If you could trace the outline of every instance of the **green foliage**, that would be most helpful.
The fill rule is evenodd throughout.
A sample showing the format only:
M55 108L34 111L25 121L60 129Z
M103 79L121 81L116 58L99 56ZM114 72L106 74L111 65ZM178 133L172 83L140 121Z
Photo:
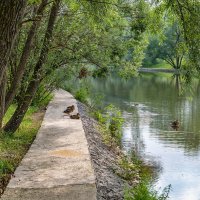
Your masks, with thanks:
M124 120L123 119L120 110L116 107L112 105L109 105L102 110L104 111L96 110L93 112L93 116L100 122L101 126L102 126L101 131L104 135L104 139L107 144L115 142L119 145L121 144L122 132L122 125Z
M185 61L187 57L187 49L181 33L180 28L177 22L176 21L171 22L168 18L165 23L165 25L162 30L162 37L159 37L159 35L150 35L149 37L150 39L149 44L145 52L146 54L145 58L143 61L144 66L149 66L153 65L158 64L159 59L161 59L166 62L174 68L177 69L181 69L182 67L183 61Z
M82 88L84 87L81 88L75 92L75 98L80 101L84 103L87 103L87 100L89 96L89 93L88 88Z
M103 108L103 103L104 95L97 93L96 93L92 91L90 91L89 94L89 98L87 102L87 105L92 109L97 110L98 113L98 110L102 110Z
M93 71L93 76L94 78L99 77L106 77L107 76L109 71L108 67L102 67Z
M106 118L105 117L100 110L98 110L94 112L93 115L95 118L96 119L97 119L99 123L104 124L106 124Z
M200 42L200 17L199 13L200 9L200 2L197 0L181 0L177 1L161 0L157 0L155 5L158 7L162 6L164 8L163 11L165 15L172 16L173 18L178 20L178 24L180 25L181 32L184 39L184 44L186 44L188 55L189 60L187 63L187 67L191 74L196 71L200 72L199 71L200 67L200 58L199 60L200 54L199 44Z
M135 187L131 189L127 189L125 190L125 194L124 199L127 200L165 200L169 198L169 194L171 187L171 185L170 185L163 190L161 194L157 194L159 193L153 189L151 185L148 181L143 181Z
M141 165L137 165L139 164L136 162L132 162L127 156L123 155L123 157L121 157L118 161L118 163L120 167L120 171L116 171L115 173L119 176L123 178L125 180L129 181L130 183L136 179L138 179L140 169Z
M39 3L41 1L39 0L28 0L28 3L32 4Z
M145 57L143 61L143 66L146 67L153 65L154 65L158 64L159 52L159 42L158 38L154 36L150 36L149 43L145 51Z
M148 20L149 20L151 10L150 9L150 4L144 0L139 0L135 1L135 4L131 4L134 6L132 14L131 29L133 30L134 34L134 39L137 39L141 37L142 33L144 33L148 28L149 24Z
M134 186L130 188L126 188L125 190L124 197L125 200L166 200L169 198L169 194L171 189L171 185L168 186L164 188L162 192L158 191L155 190L151 180L152 180L152 169L149 167L144 165L143 161L139 159L137 155L133 152L129 152L131 153L126 157L120 160L121 165L124 170L123 173L121 171L121 177L123 177L128 178L125 180L131 180L130 177L133 177L134 179L139 175L138 183L136 185L134 182Z
M72 0L70 1L66 1L69 2L69 6L75 10L82 9L82 11L86 12L86 15L88 19L90 16L90 23L95 22L101 22L101 24L103 20L105 20L104 22L110 17L114 15L117 15L117 9L116 4L117 6L117 0L108 0L104 2L103 2L99 0L94 1L88 0L83 1L75 0L77 1Z
M121 128L122 128L123 121L124 121L122 117L121 111L116 107L113 105L109 105L104 109L106 110L106 114L105 117L108 129L113 137L117 139L117 141L120 141L121 143L122 132Z
M46 107L51 100L52 100L53 96L51 89L49 92L48 89L44 88L41 86L40 85L39 89L36 94L31 104L32 106L37 107L41 107L39 108Z
M63 0L57 20L54 29L54 33L49 45L50 48L47 57L46 62L38 74L42 76L39 91L35 96L34 105L37 102L41 89L47 89L48 93L56 88L62 87L65 80L78 77L78 73L83 66L86 69L92 68L93 73L91 72L95 77L100 76L105 76L112 70L118 71L123 77L127 78L137 75L137 70L142 64L145 55L144 52L148 44L148 37L150 33L163 39L157 50L162 54L162 58L166 55L179 55L179 64L174 68L179 68L183 53L187 53L184 57L184 69L189 69L185 76L188 81L194 70L200 70L200 52L199 48L200 38L200 4L198 0L181 0L177 1L161 0L157 0L150 4L150 1L140 0L133 1L117 0L97 1L89 0ZM36 66L44 39L44 34L47 26L48 18L53 1L49 1L45 8L44 13L39 20L38 27L31 47L32 51L29 56L21 86L18 94L15 99L19 103L23 102L24 95L29 92L28 86L33 80L34 69L39 66ZM37 22L35 15L36 7L42 2L38 0L28 0L27 12L23 20L23 24L20 28L18 37L14 46L13 53L9 59L8 80L7 89L9 89L11 83L16 74L18 64L23 51L28 33L32 24ZM174 47L174 41L176 44L176 38L169 36L169 29L175 21L180 30L181 40ZM148 57L153 64L157 64L155 48ZM86 94L78 94L78 96L83 96Z
M6 175L7 174L9 174L14 171L14 169L13 165L6 160L0 160L0 178Z

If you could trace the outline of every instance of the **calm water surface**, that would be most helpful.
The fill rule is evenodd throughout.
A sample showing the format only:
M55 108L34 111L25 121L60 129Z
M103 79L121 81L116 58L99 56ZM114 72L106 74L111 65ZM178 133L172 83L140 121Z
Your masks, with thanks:
M105 104L111 103L119 107L125 120L123 128L123 145L125 150L135 149L144 159L147 162L153 164L159 169L155 183L155 188L163 188L171 183L173 189L170 193L170 200L200 200L200 85L198 82L192 86L193 94L193 98L186 92L181 96L177 94L179 93L174 79L153 75L145 75L128 81L112 76L106 79L92 80L93 90L105 94ZM181 125L178 131L174 130L170 127L170 122L176 119L180 120Z

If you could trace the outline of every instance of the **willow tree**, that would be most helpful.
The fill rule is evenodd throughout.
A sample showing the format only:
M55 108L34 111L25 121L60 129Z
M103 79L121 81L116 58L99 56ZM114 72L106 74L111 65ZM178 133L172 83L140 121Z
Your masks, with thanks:
M13 115L7 124L5 125L4 130L6 132L15 132L15 131L19 126L25 114L35 95L35 94L39 87L42 80L45 78L46 74L46 70L45 65L49 58L48 56L50 48L52 44L53 38L54 40L53 33L54 28L56 25L56 19L58 16L58 14L62 17L63 14L68 11L67 8L64 3L62 9L61 8L59 13L59 11L61 0L54 0L50 14L46 31L41 48L39 57L37 57L37 61L30 76L30 79L28 84L25 90L22 94L23 98L18 105ZM88 19L87 23L97 21L101 18L96 18L96 15L94 15L94 12L96 5L97 2L89 1L78 2L74 3L74 1L70 2L69 0L69 5L73 7L74 7L75 11L78 7L78 9L84 9L82 12L87 11L85 15ZM110 3L106 4L104 9L101 9L101 12L99 12L99 16L106 13L103 12L111 5L109 4ZM91 6L92 3L92 8ZM102 5L104 4L99 4Z
M117 66L123 66L121 71L127 74L132 74L138 64L140 63L142 56L137 56L142 51L141 49L143 38L139 36L146 28L141 26L134 28L142 22L140 20L145 16L136 16L142 9L135 10L135 7L131 8L131 3L119 4L118 0L110 0L105 2L99 1L92 1L88 0L84 1L68 1L54 0L48 21L46 32L44 37L44 32L37 32L34 42L34 49L30 56L34 60L33 62L27 61L25 74L20 78L22 83L25 82L25 88L23 83L17 96L21 96L20 101L18 101L17 108L13 115L3 129L7 132L14 132L18 128L36 93L39 88L48 75L54 76L53 71L58 68L59 65L67 67L74 66L82 67L83 63L101 68L108 66L112 67ZM132 47L134 47L134 59L131 63L125 56L125 52ZM130 20L132 13L136 13L135 17L138 19L138 23L130 24L134 19ZM44 30L45 25L41 25L39 30ZM35 42L37 39L41 42L37 46ZM132 33L136 28L137 30L133 35ZM59 32L57 29L58 25L60 28ZM62 7L59 6L62 1ZM82 16L80 18L75 16ZM52 84L50 81L48 84Z
M42 17L44 13L48 0L42 0L39 6L36 7L36 9L34 9L34 13L32 17L33 19L32 25L31 26L28 32L27 36L20 59L18 62L18 65L17 65L12 79L8 90L6 94L5 112L6 112L8 108L13 101L20 87L21 81L24 73L26 69L26 65L29 59L31 51L32 51L34 44L33 46L33 41L36 34L39 26L42 21Z
M178 21L181 28L181 31L183 34L184 39L187 46L189 59L188 66L188 72L194 75L194 73L191 73L196 71L200 72L200 50L199 46L200 42L200 14L199 16L200 10L200 4L199 0L157 0L154 2L159 2L158 7L163 7L164 12L169 12L169 14L173 15L176 20Z
M56 19L60 6L60 4L61 0L54 0L51 10L47 27L45 35L39 58L35 66L33 74L33 77L28 86L26 94L25 94L23 102L19 105L18 106L15 112L9 121L4 128L4 131L9 132L15 132L21 123L35 94L40 82L43 69L43 66L46 61L50 45L50 40L52 39L54 24L55 26Z

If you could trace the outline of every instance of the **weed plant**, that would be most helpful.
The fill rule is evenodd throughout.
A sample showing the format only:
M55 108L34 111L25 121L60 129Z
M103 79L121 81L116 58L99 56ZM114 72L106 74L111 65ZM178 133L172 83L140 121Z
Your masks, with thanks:
M171 189L171 185L167 186L161 193L160 195L159 192L153 189L152 185L149 181L145 180L143 180L136 186L130 189L126 189L124 199L127 200L165 200L169 199L169 193Z
M120 110L116 107L114 105L110 104L103 109L103 111L97 110L93 113L93 116L98 120L101 125L101 132L104 133L104 139L107 144L110 142L111 144L114 140L119 146L121 146L122 130L122 126L124 121L121 114Z

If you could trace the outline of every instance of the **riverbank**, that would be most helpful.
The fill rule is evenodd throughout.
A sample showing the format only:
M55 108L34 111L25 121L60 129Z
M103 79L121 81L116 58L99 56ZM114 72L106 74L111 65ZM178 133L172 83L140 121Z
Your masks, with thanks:
M88 142L90 154L96 178L97 196L97 200L117 200L136 200L140 199L145 200L166 200L169 198L169 194L171 186L167 186L163 191L157 191L153 188L152 181L153 176L155 172L155 166L145 164L137 155L133 152L127 156L123 153L119 146L111 140L109 144L106 138L106 144L105 141L105 136L104 129L101 124L92 117L90 117L93 111L84 104L78 102L78 107L81 118L83 123L83 127L85 131L86 138Z
M163 73L167 73L180 74L180 70L175 69L171 69L159 68L140 68L139 67L138 72L142 73L140 72L145 73L160 73L158 72Z
M90 117L89 110L84 104L78 102L78 107L81 118L83 123L83 127L85 132L86 138L88 142L92 163L96 177L97 197L98 200L102 200L106 199L111 200L120 200L124 199L124 192L126 188L130 188L129 182L119 176L114 172L118 171L118 172L123 170L118 163L120 156L122 156L122 153L120 149L116 147L115 148L107 146L104 142L101 134L98 128L99 125L97 121ZM137 169L135 171L135 180L132 180L132 184L135 185L139 182L139 177Z

